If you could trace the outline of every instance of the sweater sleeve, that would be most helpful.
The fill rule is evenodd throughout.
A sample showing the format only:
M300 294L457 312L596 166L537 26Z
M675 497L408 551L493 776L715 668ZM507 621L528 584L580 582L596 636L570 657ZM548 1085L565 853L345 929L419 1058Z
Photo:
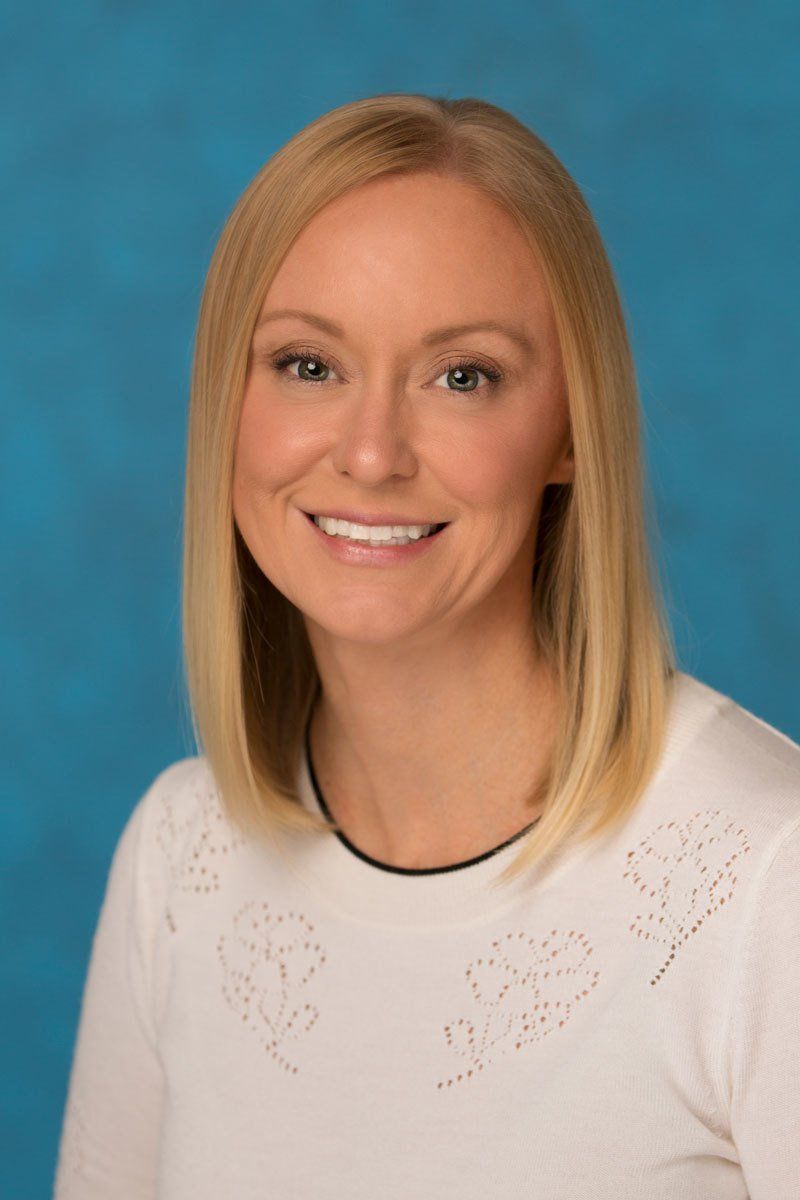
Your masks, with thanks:
M95 929L84 987L62 1127L53 1200L153 1200L156 1194L156 1165L164 1084L150 1004L150 964L152 960L151 884L142 845L154 783L130 814L115 849L108 874L103 901Z
M751 1200L796 1200L800 1195L800 821L794 820L764 864L752 894L740 946L728 1044L731 1069L731 1128Z

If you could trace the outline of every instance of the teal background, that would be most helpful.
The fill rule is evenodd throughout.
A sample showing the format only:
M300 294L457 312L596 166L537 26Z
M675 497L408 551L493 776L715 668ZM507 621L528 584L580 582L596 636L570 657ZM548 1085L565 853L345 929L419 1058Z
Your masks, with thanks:
M660 529L659 549L682 666L800 741L798 507L797 149L799 8L793 3L509 3L208 3L84 3L1 5L0 142L2 149L2 435L0 446L3 692L2 902L3 944L0 1194L16 1200L49 1196L85 970L113 847L133 804L161 767L193 750L182 698L179 641L180 508L191 345L203 280L214 244L236 199L264 161L309 120L343 102L389 90L481 97L507 108L547 140L577 180L598 221L622 291L640 378L647 452Z

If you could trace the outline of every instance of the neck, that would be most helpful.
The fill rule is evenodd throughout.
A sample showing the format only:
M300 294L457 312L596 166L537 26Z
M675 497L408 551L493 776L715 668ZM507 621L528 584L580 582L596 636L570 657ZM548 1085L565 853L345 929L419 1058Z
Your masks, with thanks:
M344 650L318 638L314 649L322 686L309 731L312 761L325 802L346 836L361 850L388 865L419 868L444 866L482 854L521 830L540 814L527 801L549 758L557 716L557 692L553 675L538 654L532 628L502 623L443 636L411 653L407 644L401 653L387 652L387 647L350 643Z

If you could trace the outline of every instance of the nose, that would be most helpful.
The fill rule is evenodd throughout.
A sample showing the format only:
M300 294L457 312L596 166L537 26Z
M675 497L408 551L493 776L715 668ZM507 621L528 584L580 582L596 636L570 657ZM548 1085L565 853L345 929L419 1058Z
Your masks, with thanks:
M366 384L361 394L352 396L352 402L344 406L339 414L333 458L337 470L368 486L373 486L393 476L409 477L417 471L417 461L413 446L413 416L402 388L388 378L376 383Z

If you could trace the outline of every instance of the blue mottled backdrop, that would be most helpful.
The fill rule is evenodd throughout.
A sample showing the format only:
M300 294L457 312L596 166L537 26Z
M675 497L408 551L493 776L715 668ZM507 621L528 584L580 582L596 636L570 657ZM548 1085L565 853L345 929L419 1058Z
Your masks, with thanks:
M647 451L660 529L658 552L683 667L800 741L800 574L798 568L798 155L800 8L786 2L558 3L268 3L72 2L3 5L0 76L2 155L2 549L3 575L2 1036L2 1197L24 1200L49 1196L90 942L115 842L135 801L164 765L193 750L183 697L179 645L180 510L191 345L204 273L226 215L264 160L312 118L346 101L389 90L480 96L509 109L548 141L576 178L597 218L621 286L641 382Z

